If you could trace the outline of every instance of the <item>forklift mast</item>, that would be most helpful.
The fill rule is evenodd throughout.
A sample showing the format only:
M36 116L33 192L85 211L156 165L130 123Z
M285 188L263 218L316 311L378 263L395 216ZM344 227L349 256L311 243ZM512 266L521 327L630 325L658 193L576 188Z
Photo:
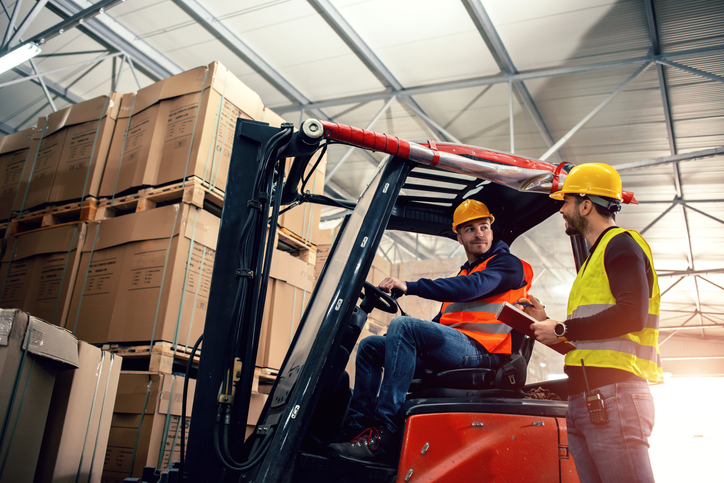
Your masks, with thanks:
M455 206L468 196L501 208L496 213L495 236L510 244L519 235L557 212L558 204L545 195L560 186L570 166L554 166L543 162L474 147L430 142L419 144L338 124L307 120L296 133L290 123L275 128L261 122L239 119L236 129L213 272L186 457L184 472L192 482L291 482L304 440L315 431L309 427L324 391L336 384L350 354L341 344L381 240L386 228L453 238L450 222ZM274 235L281 205L310 201L351 209L312 294L253 434L244 441ZM356 203L297 192L300 180L321 146L333 140L388 153ZM296 158L284 182L286 158ZM426 190L427 197L404 194Z

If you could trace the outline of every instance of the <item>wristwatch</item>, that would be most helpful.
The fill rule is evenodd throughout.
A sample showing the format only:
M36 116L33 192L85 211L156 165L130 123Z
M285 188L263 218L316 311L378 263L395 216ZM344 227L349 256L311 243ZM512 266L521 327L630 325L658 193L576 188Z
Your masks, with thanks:
M559 322L555 324L554 329L554 335L560 340L564 342L569 342L567 338L565 336L567 332L567 328L564 322Z

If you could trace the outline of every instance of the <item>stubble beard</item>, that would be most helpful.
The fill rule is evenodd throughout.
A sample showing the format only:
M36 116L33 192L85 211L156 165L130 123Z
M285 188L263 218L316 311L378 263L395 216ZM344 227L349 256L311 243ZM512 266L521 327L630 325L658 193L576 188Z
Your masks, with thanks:
M567 226L565 230L565 233L570 236L577 235L583 235L587 227L587 220L579 214L575 214L571 217L564 217L565 221L567 222Z

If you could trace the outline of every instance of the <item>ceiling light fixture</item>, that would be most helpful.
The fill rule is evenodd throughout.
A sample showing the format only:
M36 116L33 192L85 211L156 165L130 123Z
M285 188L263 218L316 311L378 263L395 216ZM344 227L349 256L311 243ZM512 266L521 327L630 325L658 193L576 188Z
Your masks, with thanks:
M31 59L41 53L40 47L35 42L28 42L13 49L0 57L0 74L5 72Z

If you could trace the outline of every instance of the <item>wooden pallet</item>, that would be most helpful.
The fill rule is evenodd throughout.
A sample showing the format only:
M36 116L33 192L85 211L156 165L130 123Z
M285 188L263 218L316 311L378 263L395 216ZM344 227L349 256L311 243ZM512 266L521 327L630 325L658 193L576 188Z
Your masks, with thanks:
M72 223L90 221L95 220L99 202L97 198L89 197L81 201L59 205L50 206L40 210L24 214L11 220L6 231L6 238L15 235L39 229L61 225L67 223Z
M187 346L175 345L171 343L162 341L156 341L153 345L144 345L104 344L102 348L123 357L123 366L128 367L133 366L135 370L145 370L153 372L170 373L186 367L190 358L192 348ZM193 365L197 366L200 359L201 352L199 348L194 356Z
M283 227L280 227L277 231L277 248L305 261L307 263L315 266L317 249L316 245L304 240L300 237Z
M159 204L165 205L180 202L184 202L202 208L209 204L219 209L223 206L224 192L215 187L210 187L209 183L197 177L190 177L184 181L160 187L145 188L135 193L124 196L102 199L99 204L96 219L104 219L114 217L118 214L144 211L155 208Z

